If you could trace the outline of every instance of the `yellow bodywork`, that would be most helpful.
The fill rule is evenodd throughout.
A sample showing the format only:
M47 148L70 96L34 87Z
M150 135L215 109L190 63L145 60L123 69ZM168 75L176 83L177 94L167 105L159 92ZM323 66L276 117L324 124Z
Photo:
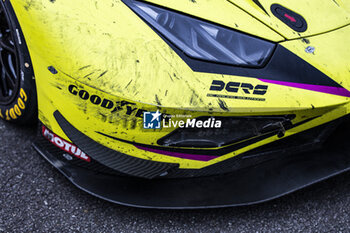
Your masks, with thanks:
M199 169L222 161L258 147L280 139L274 136L207 162L176 158L141 150L130 144L113 140L100 135L96 131L122 138L129 141L152 145L169 133L169 129L144 131L142 119L136 116L138 110L157 111L173 115L179 114L190 115L194 118L201 116L251 116L295 114L294 124L316 116L322 116L286 132L284 138L341 117L350 112L349 98L325 93L271 84L268 92L264 97L267 101L251 101L236 99L225 99L226 110L220 107L219 99L206 96L213 80L248 82L254 85L266 84L258 79L236 76L195 72L174 52L170 46L121 1L117 0L95 1L59 0L10 0L13 6L22 28L31 57L37 85L40 121L58 135L69 141L53 117L53 112L57 110L76 128L95 141L109 148L143 159L180 164L181 169ZM310 22L319 22L310 24L310 30L299 35L277 19L269 16L249 0L194 0L152 0L151 2L171 8L250 34L278 43L318 69L346 88L350 90L350 48L345 38L350 38L350 5L345 1L337 0L339 7L332 1L278 1L302 14ZM72 84L77 91L83 90L102 99L112 100L117 109L107 109L83 99L68 90ZM308 4L314 4L319 14L310 14L304 10ZM273 0L260 1L267 11ZM314 46L316 50L313 54L304 51L309 46ZM47 69L53 67L59 72L55 75ZM309 40L309 44L302 42L305 38ZM326 14L334 9L336 13ZM254 13L254 17L244 11ZM241 96L247 95L242 91ZM129 109L130 115L126 114Z

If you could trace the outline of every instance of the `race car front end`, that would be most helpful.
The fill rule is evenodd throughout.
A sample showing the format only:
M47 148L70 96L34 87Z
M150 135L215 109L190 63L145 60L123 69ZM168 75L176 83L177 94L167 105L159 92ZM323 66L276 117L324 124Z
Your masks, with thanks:
M349 66L350 48L344 39L350 36L350 26L346 25L327 32L301 35L291 39L288 33L279 33L226 0L219 3L182 1L168 5L132 0L97 2L89 1L82 5L76 1L62 2L37 0L30 6L14 0L13 5L22 27L34 67L38 96L40 127L35 147L46 159L76 185L87 192L110 201L131 206L158 208L205 208L253 204L273 199L348 170L350 166L350 158L343 152L348 150L346 139L349 125L348 121L350 89Z

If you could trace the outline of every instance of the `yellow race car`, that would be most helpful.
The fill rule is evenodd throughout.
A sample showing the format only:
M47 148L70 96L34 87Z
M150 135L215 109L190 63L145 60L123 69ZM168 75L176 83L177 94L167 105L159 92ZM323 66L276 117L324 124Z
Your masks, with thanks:
M0 56L1 65L0 88L0 118L13 123L28 124L40 121L39 133L34 145L38 152L78 187L94 195L113 202L131 206L158 208L203 208L246 205L271 200L348 170L350 166L350 146L346 136L349 131L350 95L350 2L343 0L332 1L326 0L295 1L291 0L111 0L100 1L53 0L5 0L1 3Z

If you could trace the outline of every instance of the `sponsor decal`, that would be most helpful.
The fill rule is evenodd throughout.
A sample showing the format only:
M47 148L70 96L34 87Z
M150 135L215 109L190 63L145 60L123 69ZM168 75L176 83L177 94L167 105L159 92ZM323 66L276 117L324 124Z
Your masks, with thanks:
M132 115L138 118L143 118L143 113L148 111L146 110L135 107L136 104L131 102L125 101L113 101L95 94L91 94L87 91L83 89L79 89L77 86L73 85L69 85L68 90L72 95L77 96L81 99L85 101L88 101L95 105L105 109L110 110L111 113L113 113L124 110L127 113L125 114L130 116Z
M257 101L264 101L267 99L263 98L259 98L256 96L263 96L267 93L268 89L268 85L257 85L255 86L249 83L231 82L226 82L219 80L213 80L212 85L211 83L210 91L221 92L225 91L229 93L237 93L242 92L247 95L243 96L232 95L222 94L214 94L210 93L206 96L211 97L223 98L236 99L248 100ZM255 97L252 97L248 95L255 95Z
M26 103L28 100L28 98L26 93L21 87L19 94L19 96L17 100L15 105L11 108L5 110L4 112L4 114L0 108L0 118L5 119L8 121L13 120L15 120L23 114L23 111L26 107Z
M213 117L209 117L209 118L205 120L201 119L192 119L192 115L166 115L159 112L159 110L156 112L144 112L144 129L150 129L173 128L185 128L214 129L212 128L218 129L222 127L222 120L217 120ZM175 118L180 118L179 120Z
M52 132L44 126L42 126L42 135L47 139L54 145L64 151L71 155L83 160L87 162L90 162L91 160L89 156L87 155L80 149L75 145L59 137ZM63 157L67 158L67 154Z

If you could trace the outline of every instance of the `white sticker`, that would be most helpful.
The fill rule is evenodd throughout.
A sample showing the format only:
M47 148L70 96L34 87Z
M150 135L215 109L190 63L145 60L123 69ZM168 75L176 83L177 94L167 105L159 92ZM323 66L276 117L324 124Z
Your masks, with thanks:
M18 38L18 41L20 45L22 44L19 31L20 30L16 29L16 33Z

